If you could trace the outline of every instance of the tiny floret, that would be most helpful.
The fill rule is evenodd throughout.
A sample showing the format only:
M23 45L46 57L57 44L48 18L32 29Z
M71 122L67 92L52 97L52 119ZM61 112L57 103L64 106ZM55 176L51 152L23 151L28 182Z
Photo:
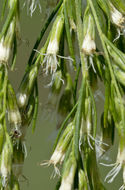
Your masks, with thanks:
M4 40L2 37L0 44L0 62L3 62L7 63L9 59L10 51L10 47L5 46L4 44Z
M119 12L110 2L111 10L111 17L112 23L113 23L118 26L121 27L122 27L123 23L124 25L125 19L121 12Z
M20 94L17 94L17 103L20 109L21 108L22 108L26 105L27 101L27 95L22 93L18 93Z
M12 110L8 112L9 118L9 119L10 124L15 124L15 125L20 123L21 121L21 117L19 111L15 110L12 111Z
M64 153L62 151L61 146L60 149L56 149L52 155L50 159L50 162L55 165L59 164L57 163L62 163L62 162L64 158Z
M83 41L82 48L82 52L88 55L92 54L96 49L96 45L94 40L93 40L89 34L87 34L84 39Z
M68 176L64 177L62 180L61 185L59 189L60 190L71 190L72 188L73 181L74 175L74 166L71 166Z

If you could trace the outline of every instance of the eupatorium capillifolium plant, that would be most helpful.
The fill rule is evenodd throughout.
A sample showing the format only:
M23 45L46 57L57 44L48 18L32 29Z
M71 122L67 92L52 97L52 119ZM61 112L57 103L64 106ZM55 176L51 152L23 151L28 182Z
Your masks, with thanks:
M1 190L16 190L20 189L19 182L19 178L22 172L22 168L27 152L25 141L26 134L28 126L31 125L34 133L36 125L39 103L39 90L37 80L41 71L43 75L50 75L50 82L46 84L51 92L48 102L52 104L53 96L55 99L54 106L56 107L56 111L58 123L58 134L54 145L52 154L49 161L43 162L40 165L54 165L54 176L59 175L59 182L57 183L56 190L70 190L74 189L83 190L101 190L106 189L104 182L111 183L113 182L121 170L123 174L123 183L118 190L125 190L125 4L124 0L58 0L52 12L49 16L41 30L40 34L37 38L26 66L22 80L16 93L8 77L9 70L15 70L16 58L18 51L18 43L21 39L21 32L23 29L20 24L21 11L20 6L23 3L19 0L3 0L0 15L1 20L0 39L0 186ZM110 149L114 142L115 134L115 130L119 135L116 163L100 163L100 159ZM27 16L33 16L34 10L39 9L42 17L42 1L38 0L25 0L23 4L27 9ZM101 82L104 86L104 107L101 116L97 111L97 102L95 96ZM109 166L113 167L103 180L98 168L100 164L104 167ZM44 37L44 43L42 47L39 45ZM50 24L49 33L45 35Z

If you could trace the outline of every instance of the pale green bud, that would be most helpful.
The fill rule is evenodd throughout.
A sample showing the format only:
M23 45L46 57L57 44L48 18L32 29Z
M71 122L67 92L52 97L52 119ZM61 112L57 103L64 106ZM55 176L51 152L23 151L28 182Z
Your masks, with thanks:
M0 166L0 171L2 179L2 183L3 187L5 187L7 182L8 182L9 179L11 174L12 164L12 158L13 152L12 143L8 134L6 133L5 143L4 143L1 155Z
M28 96L24 93L25 94L21 93L17 93L17 101L19 108L22 108L26 106L28 100Z
M81 51L86 54L89 55L95 52L96 48L95 39L95 25L93 17L90 11L89 7L87 7L84 15L83 31L83 39Z
M0 62L4 62L7 63L8 62L11 49L11 48L4 45L4 40L2 37L0 44Z
M34 84L38 74L38 68L37 66L33 66L28 73L26 73L23 79L19 88L19 90L17 94L17 103L19 107L19 108L23 108L27 105L30 94L34 87Z
M58 15L53 25L50 39L47 50L47 54L54 54L56 55L58 53L60 41L63 29L64 23L64 16L62 13Z
M59 189L60 190L71 190L73 186L75 173L76 171L76 162L73 156L72 157L72 152L69 158L65 164L62 177L61 185Z
M108 4L110 5L110 10L111 10L110 14L112 23L119 27L123 27L123 25L125 22L125 18L122 13L117 10L113 5L112 3Z

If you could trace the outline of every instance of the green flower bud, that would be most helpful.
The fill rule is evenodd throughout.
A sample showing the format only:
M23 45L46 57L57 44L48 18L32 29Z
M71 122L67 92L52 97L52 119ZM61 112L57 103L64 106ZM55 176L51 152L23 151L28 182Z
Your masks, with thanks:
M73 186L74 182L74 179L76 171L76 165L77 167L76 162L76 161L72 154L72 152L69 157L69 159L67 159L67 161L63 167L64 167L64 170L63 171L61 184L59 190L71 190Z
M10 52L11 48L5 45L4 43L4 39L2 38L0 42L0 64L1 62L8 63Z
M125 71L123 71L118 67L115 65L113 65L114 72L117 79L124 87L125 85Z
M125 18L122 13L118 11L119 10L115 8L112 3L109 3L110 7L110 14L112 23L121 28L124 27L125 22Z
M94 53L96 49L95 38L95 25L93 17L90 11L89 7L87 7L84 15L83 31L84 39L83 37L82 47L81 51L86 54L89 55Z
M21 109L25 108L28 102L29 97L34 87L34 83L37 77L38 73L38 68L37 66L33 66L28 73L26 73L22 81L17 94L17 102L20 109Z
M12 168L13 174L15 175L17 179L22 175L22 171L24 162L24 156L25 158L23 147L23 145L21 141L19 141L18 145L15 144L13 148L13 153Z
M14 134L15 132L17 136L20 136L21 134L20 128L21 124L21 117L18 107L15 93L10 83L8 84L7 93L7 98L8 114L8 120L12 129L12 133Z
M10 177L11 173L12 166L12 162L13 150L12 143L8 134L7 132L5 135L5 140L2 151L1 155L0 166L0 171L2 179L2 183L3 187L5 187Z
M87 188L88 184L87 186L87 180L85 174L85 173L81 168L78 173L79 181L79 183L78 190L88 190L88 186Z
M105 37L105 43L106 43L109 54L111 57L113 61L113 64L119 66L121 69L125 71L125 54L116 47Z
M12 21L11 21L10 25L7 31L6 35L4 35L0 41L0 63L8 63L11 50L12 46L12 44L14 36L15 19Z
M111 0L112 4L123 14L125 13L125 1L123 0Z
M55 165L57 165L59 163L61 164L63 161L65 156L65 152L66 152L68 147L73 135L74 126L74 122L71 122L71 124L70 122L64 131L60 139L59 140L59 141L56 148L53 153L50 159L49 163L51 163Z
M72 102L71 104L72 96L72 83L70 75L67 73L66 76L67 80L67 84L61 97L59 102L58 109L58 113L59 113L63 116L65 116L69 111L70 113L70 111L72 108Z
M54 81L52 85L52 93L57 94L58 95L61 89L62 85L62 81L59 79L62 79L62 73L60 69L58 72L57 70L54 77Z
M59 50L59 46L62 33L64 25L64 16L62 12L60 13L59 13L53 25L51 33L50 39L47 50L47 54L53 54L57 55L57 54Z
M57 56L59 49L60 42L61 38L64 25L64 15L62 11L60 11L53 25L50 38L46 53L45 57L42 64L44 65L44 63L46 64L45 73L48 74L48 73L52 74L52 83L53 81L53 80L55 76L56 70L57 72L57 68L59 65L59 63L57 59Z
M33 95L32 94L29 98L28 104L27 105L25 109L23 114L22 115L22 125L25 126L29 126L33 118L34 109L35 103L35 99Z

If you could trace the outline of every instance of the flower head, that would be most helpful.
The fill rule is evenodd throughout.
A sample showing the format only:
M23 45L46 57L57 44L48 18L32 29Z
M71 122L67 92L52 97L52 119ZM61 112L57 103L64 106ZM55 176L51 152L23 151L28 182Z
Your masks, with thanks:
M110 11L111 19L112 23L116 25L121 28L122 28L124 23L125 23L125 18L122 13L117 10L113 5L113 4L110 3L110 7L111 13Z
M82 46L82 52L83 52L88 55L89 55L95 52L96 48L96 46L95 42L89 34L86 34L86 35L83 41Z
M28 100L27 95L24 93L18 93L17 96L17 101L19 108L25 107L26 104Z
M0 63L8 63L11 50L13 37L14 37L14 19L10 24L10 25L6 34L7 35L4 35L0 41Z
M74 182L74 178L76 170L76 161L72 153L71 151L69 158L69 160L68 158L64 166L64 170L63 171L61 184L59 190L71 190Z
M2 38L0 42L0 62L7 63L9 59L10 52L11 48L6 46L5 44L4 46L4 39Z
M45 72L46 74L50 73L52 76L52 81L53 83L54 76L57 70L57 68L59 65L58 58L58 54L60 42L61 37L63 29L64 23L64 16L61 12L57 17L53 25L50 38L46 53L42 65L46 64Z
M60 190L71 190L72 188L72 186L74 178L74 169L73 165L72 165L69 171L67 176L62 179L61 185L59 189Z
M93 17L90 11L89 7L87 7L85 11L84 18L83 31L83 35L84 35L82 44L81 51L86 54L89 55L93 54L96 49L95 38L95 25Z

